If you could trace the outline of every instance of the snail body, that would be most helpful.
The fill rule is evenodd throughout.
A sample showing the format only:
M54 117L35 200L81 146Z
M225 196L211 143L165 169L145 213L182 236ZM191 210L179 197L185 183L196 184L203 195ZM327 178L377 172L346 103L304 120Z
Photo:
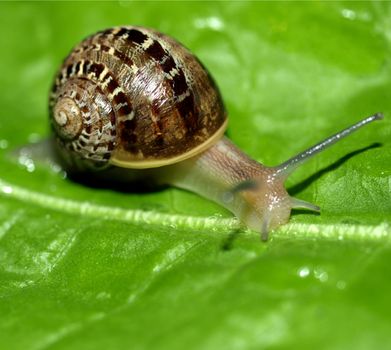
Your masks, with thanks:
M175 40L152 29L128 26L111 28L97 33L87 38L73 49L56 75L49 101L50 120L55 139L55 148L65 169L70 172L112 173L129 174L129 169L135 169L132 176L146 178L158 184L167 184L190 190L219 203L231 211L251 229L259 230L265 240L269 231L288 221L292 208L301 207L319 211L315 205L290 197L284 187L284 182L289 174L307 159L363 125L381 118L380 114L373 115L310 148L277 167L267 167L250 158L224 136L227 125L227 114L219 91L210 74L197 58Z

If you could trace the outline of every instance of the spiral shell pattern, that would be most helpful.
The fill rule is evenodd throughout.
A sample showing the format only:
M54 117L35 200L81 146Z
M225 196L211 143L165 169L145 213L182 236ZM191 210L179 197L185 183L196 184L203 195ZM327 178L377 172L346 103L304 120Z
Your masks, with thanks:
M74 48L70 55L66 58L55 79L49 102L51 124L55 134L60 152L69 164L83 161L91 167L105 167L109 162L130 168L137 167L159 166L175 162L181 155L191 154L191 150L204 145L214 135L224 132L226 121L226 114L219 91L210 75L197 58L175 40L154 30L140 27L117 27L99 32L87 38Z

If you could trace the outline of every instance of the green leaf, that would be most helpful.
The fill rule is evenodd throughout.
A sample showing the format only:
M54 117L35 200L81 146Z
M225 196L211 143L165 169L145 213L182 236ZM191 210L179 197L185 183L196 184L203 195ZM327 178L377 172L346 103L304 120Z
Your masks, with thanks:
M294 348L363 349L390 348L391 275L391 141L391 4L378 2L228 2L98 2L16 3L0 3L0 87L0 334L0 349L227 349ZM212 73L221 89L230 117L229 136L242 149L256 159L268 165L276 165L325 137L374 112L384 112L385 120L367 127L323 153L294 173L287 182L291 195L321 205L321 215L295 211L289 223L276 230L266 244L261 244L257 233L245 230L226 210L196 195L175 188L142 194L87 187L64 178L60 170L24 157L15 158L12 151L21 146L48 137L47 96L53 76L62 59L79 40L98 30L120 24L135 24L156 28L179 39L200 58Z

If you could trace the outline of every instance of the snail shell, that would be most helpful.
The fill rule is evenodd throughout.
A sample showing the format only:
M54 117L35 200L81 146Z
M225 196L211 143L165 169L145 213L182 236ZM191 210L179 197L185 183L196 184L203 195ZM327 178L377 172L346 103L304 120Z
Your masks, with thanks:
M205 150L220 139L227 127L227 116L219 91L210 75L197 58L175 40L152 29L131 26L113 28L99 32L87 38L74 48L65 60L57 75L53 86L49 105L51 124L56 136L56 141L62 157L70 167L82 168L84 167L101 168L109 164L130 168L148 168L171 164L191 157Z

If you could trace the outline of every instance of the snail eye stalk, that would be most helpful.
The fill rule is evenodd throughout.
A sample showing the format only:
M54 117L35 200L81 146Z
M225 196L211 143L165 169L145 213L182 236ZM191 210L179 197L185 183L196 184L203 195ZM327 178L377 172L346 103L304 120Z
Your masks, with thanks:
M317 154L322 151L344 138L351 134L355 131L368 124L374 121L383 119L383 113L376 113L360 121L325 139L319 143L309 148L288 160L276 167L276 176L286 179L289 175L301 165Z

